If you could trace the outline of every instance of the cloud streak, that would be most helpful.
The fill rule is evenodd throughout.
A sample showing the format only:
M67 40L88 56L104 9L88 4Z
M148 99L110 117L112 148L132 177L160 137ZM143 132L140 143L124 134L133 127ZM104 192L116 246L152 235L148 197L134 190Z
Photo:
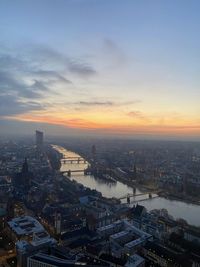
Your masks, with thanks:
M105 38L103 41L103 52L104 50L107 56L107 57L112 63L111 65L116 68L116 67L120 67L128 62L128 59L126 55L120 46L115 42L109 38Z
M93 76L97 74L97 70L90 64L89 63L84 61L80 58L76 58L68 56L58 52L51 48L46 46L41 46L37 45L39 46L33 46L30 52L34 54L42 65L46 67L47 64L50 64L50 66L57 66L58 68L65 69L71 73L81 78L88 77L86 78Z
M127 116L134 118L145 118L144 114L140 111L136 110L135 111L131 111L127 113Z
M97 74L97 72L94 68L87 64L86 63L80 62L73 60L69 60L68 63L68 67L69 71L73 73L82 77L89 77Z
M75 103L75 104L83 106L113 106L115 103L111 101L100 102L98 101L82 101Z
M31 46L31 49L23 49L23 52L9 51L0 52L0 106L1 104L0 112L0 116L23 114L23 113L45 109L48 100L48 96L57 96L61 93L57 91L58 86L63 92L73 86L73 82L65 75L68 70L68 77L72 73L81 78L89 77L96 74L95 69L88 64L88 63L65 56L50 48L45 46Z
M1 95L0 98L0 117L3 116L7 117L8 116L15 115L32 111L37 110L42 110L43 108L39 103L32 101L25 102L21 101L16 97L12 95Z
M75 108L75 110L86 110L100 107L105 108L114 107L116 108L125 106L129 106L134 105L141 102L142 101L137 100L129 101L116 101L108 100L104 101L100 100L92 100L88 99L88 100L77 101L73 102L63 102L63 104L68 106L69 107Z

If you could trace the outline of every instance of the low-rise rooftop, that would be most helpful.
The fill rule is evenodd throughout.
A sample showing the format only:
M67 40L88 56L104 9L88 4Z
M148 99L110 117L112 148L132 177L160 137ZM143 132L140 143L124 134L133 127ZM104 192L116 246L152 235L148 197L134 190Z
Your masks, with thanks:
M21 216L23 217L19 217L15 218L8 222L8 224L12 230L14 232L19 236L20 236L27 235L25 236L31 235L35 233L39 233L44 232L44 227L34 218L30 216Z

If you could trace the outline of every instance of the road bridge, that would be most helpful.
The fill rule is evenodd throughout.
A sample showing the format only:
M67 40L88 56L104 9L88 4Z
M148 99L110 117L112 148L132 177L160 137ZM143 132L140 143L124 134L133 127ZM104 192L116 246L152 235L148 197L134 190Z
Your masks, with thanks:
M142 195L147 195L151 196L153 192L151 191L152 192L148 192L136 194L132 193L134 194L127 194L119 198L118 199L122 200L128 198L129 196L129 198L133 197L144 196Z
M87 163L87 162L84 158L80 157L66 157L62 159L61 160L62 165L63 164L72 163L70 164L75 163L79 163L77 164L82 163Z
M71 174L74 173L82 173L86 174L87 170L88 169L79 169L75 170L72 170L60 171L60 173L65 174L67 174L70 178L71 176Z
M68 172L73 173L83 172L87 170L85 169L78 169L76 170L72 170L60 171L60 173L65 174L66 173L70 173Z
M157 191L147 191L149 192L134 194L136 193L130 194L128 194L123 196L117 199L122 200L126 199L128 204L130 204L136 202L143 201L149 199L155 198L159 196L158 194L160 193ZM149 196L143 199L137 199L138 196L146 196L144 195ZM130 199L133 198L132 200Z
M78 160L76 159L83 159L84 161L84 158L80 156L70 156L66 157L63 157L63 160L67 159L71 160L72 159L73 160L74 159Z

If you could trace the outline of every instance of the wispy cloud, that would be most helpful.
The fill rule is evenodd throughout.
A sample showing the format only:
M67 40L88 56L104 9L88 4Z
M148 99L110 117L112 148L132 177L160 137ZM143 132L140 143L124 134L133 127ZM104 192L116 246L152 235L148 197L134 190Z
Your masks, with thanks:
M38 76L44 80L48 81L49 82L55 82L59 81L67 83L72 84L72 81L71 81L60 74L56 71L50 70L40 70L42 69L38 70L32 73L33 75L35 74L38 78Z
M24 102L20 100L19 99L18 97L11 95L1 95L0 98L0 117L3 116L7 117L8 116L15 115L32 111L37 110L42 110L43 108L44 107L40 104L36 102L32 101Z
M151 118L142 112L138 110L133 110L127 113L126 114L126 115L136 121L141 121L143 124L144 122L149 124L150 122L151 124L152 119L153 118Z
M29 98L33 99L34 98L38 98L41 96L40 93L43 90L48 90L48 89L43 83L33 79L32 84L28 84L23 81L23 79L19 79L18 77L14 77L16 76L15 73L10 72L6 71L2 71L4 72L0 72L0 94L6 96L6 95L10 95L11 93L15 96Z
M33 46L30 52L35 55L42 65L46 67L47 64L54 67L56 66L60 69L65 69L69 71L69 72L78 76L81 78L88 77L92 76L97 74L97 70L90 64L84 60L80 58L77 58L60 53L49 47L40 45L37 46Z
M83 62L82 62L75 60L70 60L68 63L68 67L69 71L77 75L84 77L89 77L94 75L97 74L97 71L91 66L90 65Z
M133 118L144 118L145 117L143 113L141 111L135 110L136 111L131 111L127 113L127 115Z
M57 91L57 87L63 92L74 86L72 80L66 76L67 72L69 77L71 72L81 78L87 77L88 78L96 73L95 69L86 62L69 58L50 48L45 46L39 46L35 45L27 49L19 50L15 49L14 51L8 50L9 51L4 50L0 51L0 106L1 104L0 112L0 116L13 115L20 114L34 110L40 110L45 108L49 96L57 96L61 93Z
M79 107L79 110L83 109L87 109L95 107L115 107L130 106L141 102L140 100L126 101L116 101L108 100L104 101L100 100L93 100L87 99L89 100L85 100L76 102L67 102L65 103L69 106L75 106L76 108Z
M85 106L113 106L115 103L111 101L100 102L98 101L81 101L74 104Z
M128 59L125 53L121 47L120 47L118 43L109 38L105 38L103 41L103 50L106 54L107 58L111 61L113 66L115 67L123 65L126 63L127 63Z

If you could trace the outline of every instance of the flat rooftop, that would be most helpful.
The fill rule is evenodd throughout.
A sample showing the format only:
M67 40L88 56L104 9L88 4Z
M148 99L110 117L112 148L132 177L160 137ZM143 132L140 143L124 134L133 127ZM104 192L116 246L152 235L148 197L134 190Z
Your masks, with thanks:
M129 231L125 231L127 230L123 231L122 231L114 234L110 236L112 239L119 239L124 237L130 234Z
M99 232L109 230L107 229L111 229L119 226L119 227L123 225L123 222L121 221L117 221L113 223L105 226L100 227L97 229Z
M49 255L40 252L40 253L34 255L29 257L28 260L29 261L34 261L31 263L38 262L43 263L48 265L60 267L70 267L77 266L75 267L90 266L92 267L97 266L109 266L109 264L103 261L96 259L93 258L93 257L82 255L83 256L78 255L78 259L74 260L69 260L60 258L53 255Z
M130 242L125 244L125 248L126 247L130 249L138 245L143 243L144 241L145 240L141 238L137 238L139 239L136 239Z
M19 236L36 234L37 233L45 232L44 227L34 218L30 216L21 216L23 217L19 217L15 218L8 222L8 224L12 230L14 232Z
M145 259L144 261L144 258L143 258L137 254L135 254L131 256L125 265L125 267L129 267L140 266L140 264L144 263Z

